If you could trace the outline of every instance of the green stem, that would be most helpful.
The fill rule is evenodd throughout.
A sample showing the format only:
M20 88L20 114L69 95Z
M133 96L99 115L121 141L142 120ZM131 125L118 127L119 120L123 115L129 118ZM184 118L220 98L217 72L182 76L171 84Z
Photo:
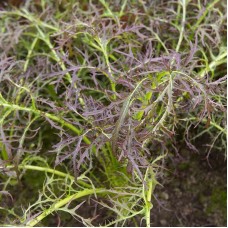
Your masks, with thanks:
M183 9L182 20L180 34L177 46L176 47L176 52L178 52L180 48L184 35L184 31L186 18L186 0L182 0L182 7Z
M38 37L34 37L36 38L34 39L30 49L29 50L27 55L25 64L24 65L24 71L27 71L28 65L33 51L37 43L38 39Z
M225 52L215 58L214 61L211 62L208 67L202 70L201 70L199 74L200 78L204 77L206 73L214 69L216 69L214 68L224 63L226 63L227 51L225 51Z
M192 28L193 32L194 31L198 28L200 24L204 19L209 11L210 10L214 7L214 5L220 1L221 0L215 0L210 4L208 5L201 17L200 17Z
M212 121L210 121L210 125L216 128L222 132L226 135L227 135L227 134L226 130L216 123ZM204 122L202 123L207 123L208 120L205 118L204 118L200 120L200 119L196 117L192 117L190 118L180 119L183 121L189 121L194 120Z
M41 111L37 109L30 108L21 106L14 104L7 103L5 100L0 100L0 106L1 106L14 110L19 110L28 112L33 113L36 115L41 116L39 117L43 116L52 120L59 123L65 127L66 127L74 132L78 135L81 135L82 131L70 123L67 122L63 119L59 117L49 113ZM83 136L83 140L87 145L91 144L91 141L85 136Z
M101 193L106 192L106 189L86 189L72 195L65 198L53 204L50 208L46 209L43 213L27 222L26 226L30 226L32 227L34 226L46 217L55 211L56 211L68 203L72 201L83 197L88 195Z
M69 174L53 169L46 167L37 166L31 165L19 165L18 168L21 169L31 170L45 172L60 176L60 177L69 178L70 180L75 181L75 177ZM85 187L89 188L92 186L88 184L81 180L80 181L80 177L78 177L77 180L77 182ZM14 165L9 165L5 167L7 168L5 169L13 169L14 167Z
M143 191L145 206L144 208L145 210L146 226L149 227L150 227L151 220L150 216L151 212L151 210L153 206L151 202L151 197L156 183L152 167L150 166L149 166L146 171L145 177L144 180Z
M113 95L113 99L116 100L116 93L115 95L116 91L116 86L114 80L114 79L110 65L107 52L106 48L104 49L103 50L103 51L106 63L107 64L109 73L111 77L110 81L111 85L111 88L114 93Z
M150 222L151 224L150 215L151 207L151 203L149 204L150 203L146 203L149 205L146 205L145 211L146 223L146 227L151 227Z
M68 178L72 180L74 180L76 179L72 176L63 172L59 171L46 167L37 166L31 165L19 165L18 167L21 169L26 169L30 170L41 171L51 173L59 176ZM9 165L5 168L10 169L15 167L13 165Z

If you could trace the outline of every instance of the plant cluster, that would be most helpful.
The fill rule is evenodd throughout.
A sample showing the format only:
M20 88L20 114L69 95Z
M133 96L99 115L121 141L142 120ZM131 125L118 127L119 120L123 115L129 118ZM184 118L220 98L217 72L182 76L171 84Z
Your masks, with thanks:
M213 147L224 151L226 144L225 116L226 94L226 24L225 1L213 0L208 1L186 0L167 1L163 0L145 1L138 0L98 1L93 0L65 1L38 0L26 2L19 7L6 5L0 9L0 146L1 211L0 220L2 225L48 225L48 219L58 214L59 222L69 214L86 226L101 225L111 226L142 225L151 226L150 215L153 204L153 193L158 179L162 179L165 156L178 150L178 142L182 139L191 150L198 150L193 141L204 134L208 134L208 162ZM94 206L93 215L87 219L80 214L80 209L91 200ZM27 202L17 191L17 189L32 189L31 201ZM99 213L95 208L107 208L103 220L98 221ZM13 208L11 200L17 202Z

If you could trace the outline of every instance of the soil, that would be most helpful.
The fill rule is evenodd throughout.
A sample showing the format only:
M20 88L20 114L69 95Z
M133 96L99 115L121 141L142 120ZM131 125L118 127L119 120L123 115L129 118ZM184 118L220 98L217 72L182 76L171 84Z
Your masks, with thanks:
M227 221L227 189L226 185L227 175L227 164L224 156L226 152L222 153L219 151L213 151L210 156L209 163L205 158L207 154L203 152L198 153L189 151L185 149L177 156L170 156L167 160L166 166L170 172L165 172L165 182L162 183L164 187L158 186L155 191L154 204L152 211L151 226L156 227L172 226L176 227L180 226L183 227L188 226L190 227L201 226L205 227L210 226L217 226L226 227Z

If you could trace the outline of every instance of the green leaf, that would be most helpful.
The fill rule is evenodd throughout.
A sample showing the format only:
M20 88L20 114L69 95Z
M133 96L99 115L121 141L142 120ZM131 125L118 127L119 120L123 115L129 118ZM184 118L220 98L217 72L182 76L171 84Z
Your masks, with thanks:
M133 117L135 119L139 121L141 120L144 113L144 111L140 111L136 113Z

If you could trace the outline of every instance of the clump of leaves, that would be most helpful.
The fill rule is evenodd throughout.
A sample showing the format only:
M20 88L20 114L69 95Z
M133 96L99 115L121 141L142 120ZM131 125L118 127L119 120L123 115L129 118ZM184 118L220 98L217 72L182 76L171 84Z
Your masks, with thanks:
M225 111L226 60L225 15L225 1L210 1L205 4L195 1L159 1L139 2L122 0L117 4L110 1L57 1L41 0L33 3L29 1L19 8L8 7L0 11L1 22L0 63L0 134L2 191L6 193L8 189L14 192L17 185L28 187L28 183L23 180L27 172L38 171L45 173L46 179L39 191L38 200L20 210L18 205L13 208L0 208L4 213L1 219L2 224L16 224L33 226L41 223L48 215L62 211L67 212L87 226L92 226L99 215L95 213L93 218L85 218L76 212L85 202L80 200L92 195L96 202L110 211L109 217L102 225L125 225L133 221L135 217L140 216L145 219L147 227L151 225L150 216L152 194L162 168L157 163L165 158L167 153L178 149L175 143L176 131L182 128L184 140L191 149L196 149L193 140L206 132L211 136L210 148L216 147L216 142L225 143L225 120L221 112ZM197 127L198 134L191 134L192 126ZM78 199L79 204L72 208L71 202ZM141 224L135 219L135 225Z

